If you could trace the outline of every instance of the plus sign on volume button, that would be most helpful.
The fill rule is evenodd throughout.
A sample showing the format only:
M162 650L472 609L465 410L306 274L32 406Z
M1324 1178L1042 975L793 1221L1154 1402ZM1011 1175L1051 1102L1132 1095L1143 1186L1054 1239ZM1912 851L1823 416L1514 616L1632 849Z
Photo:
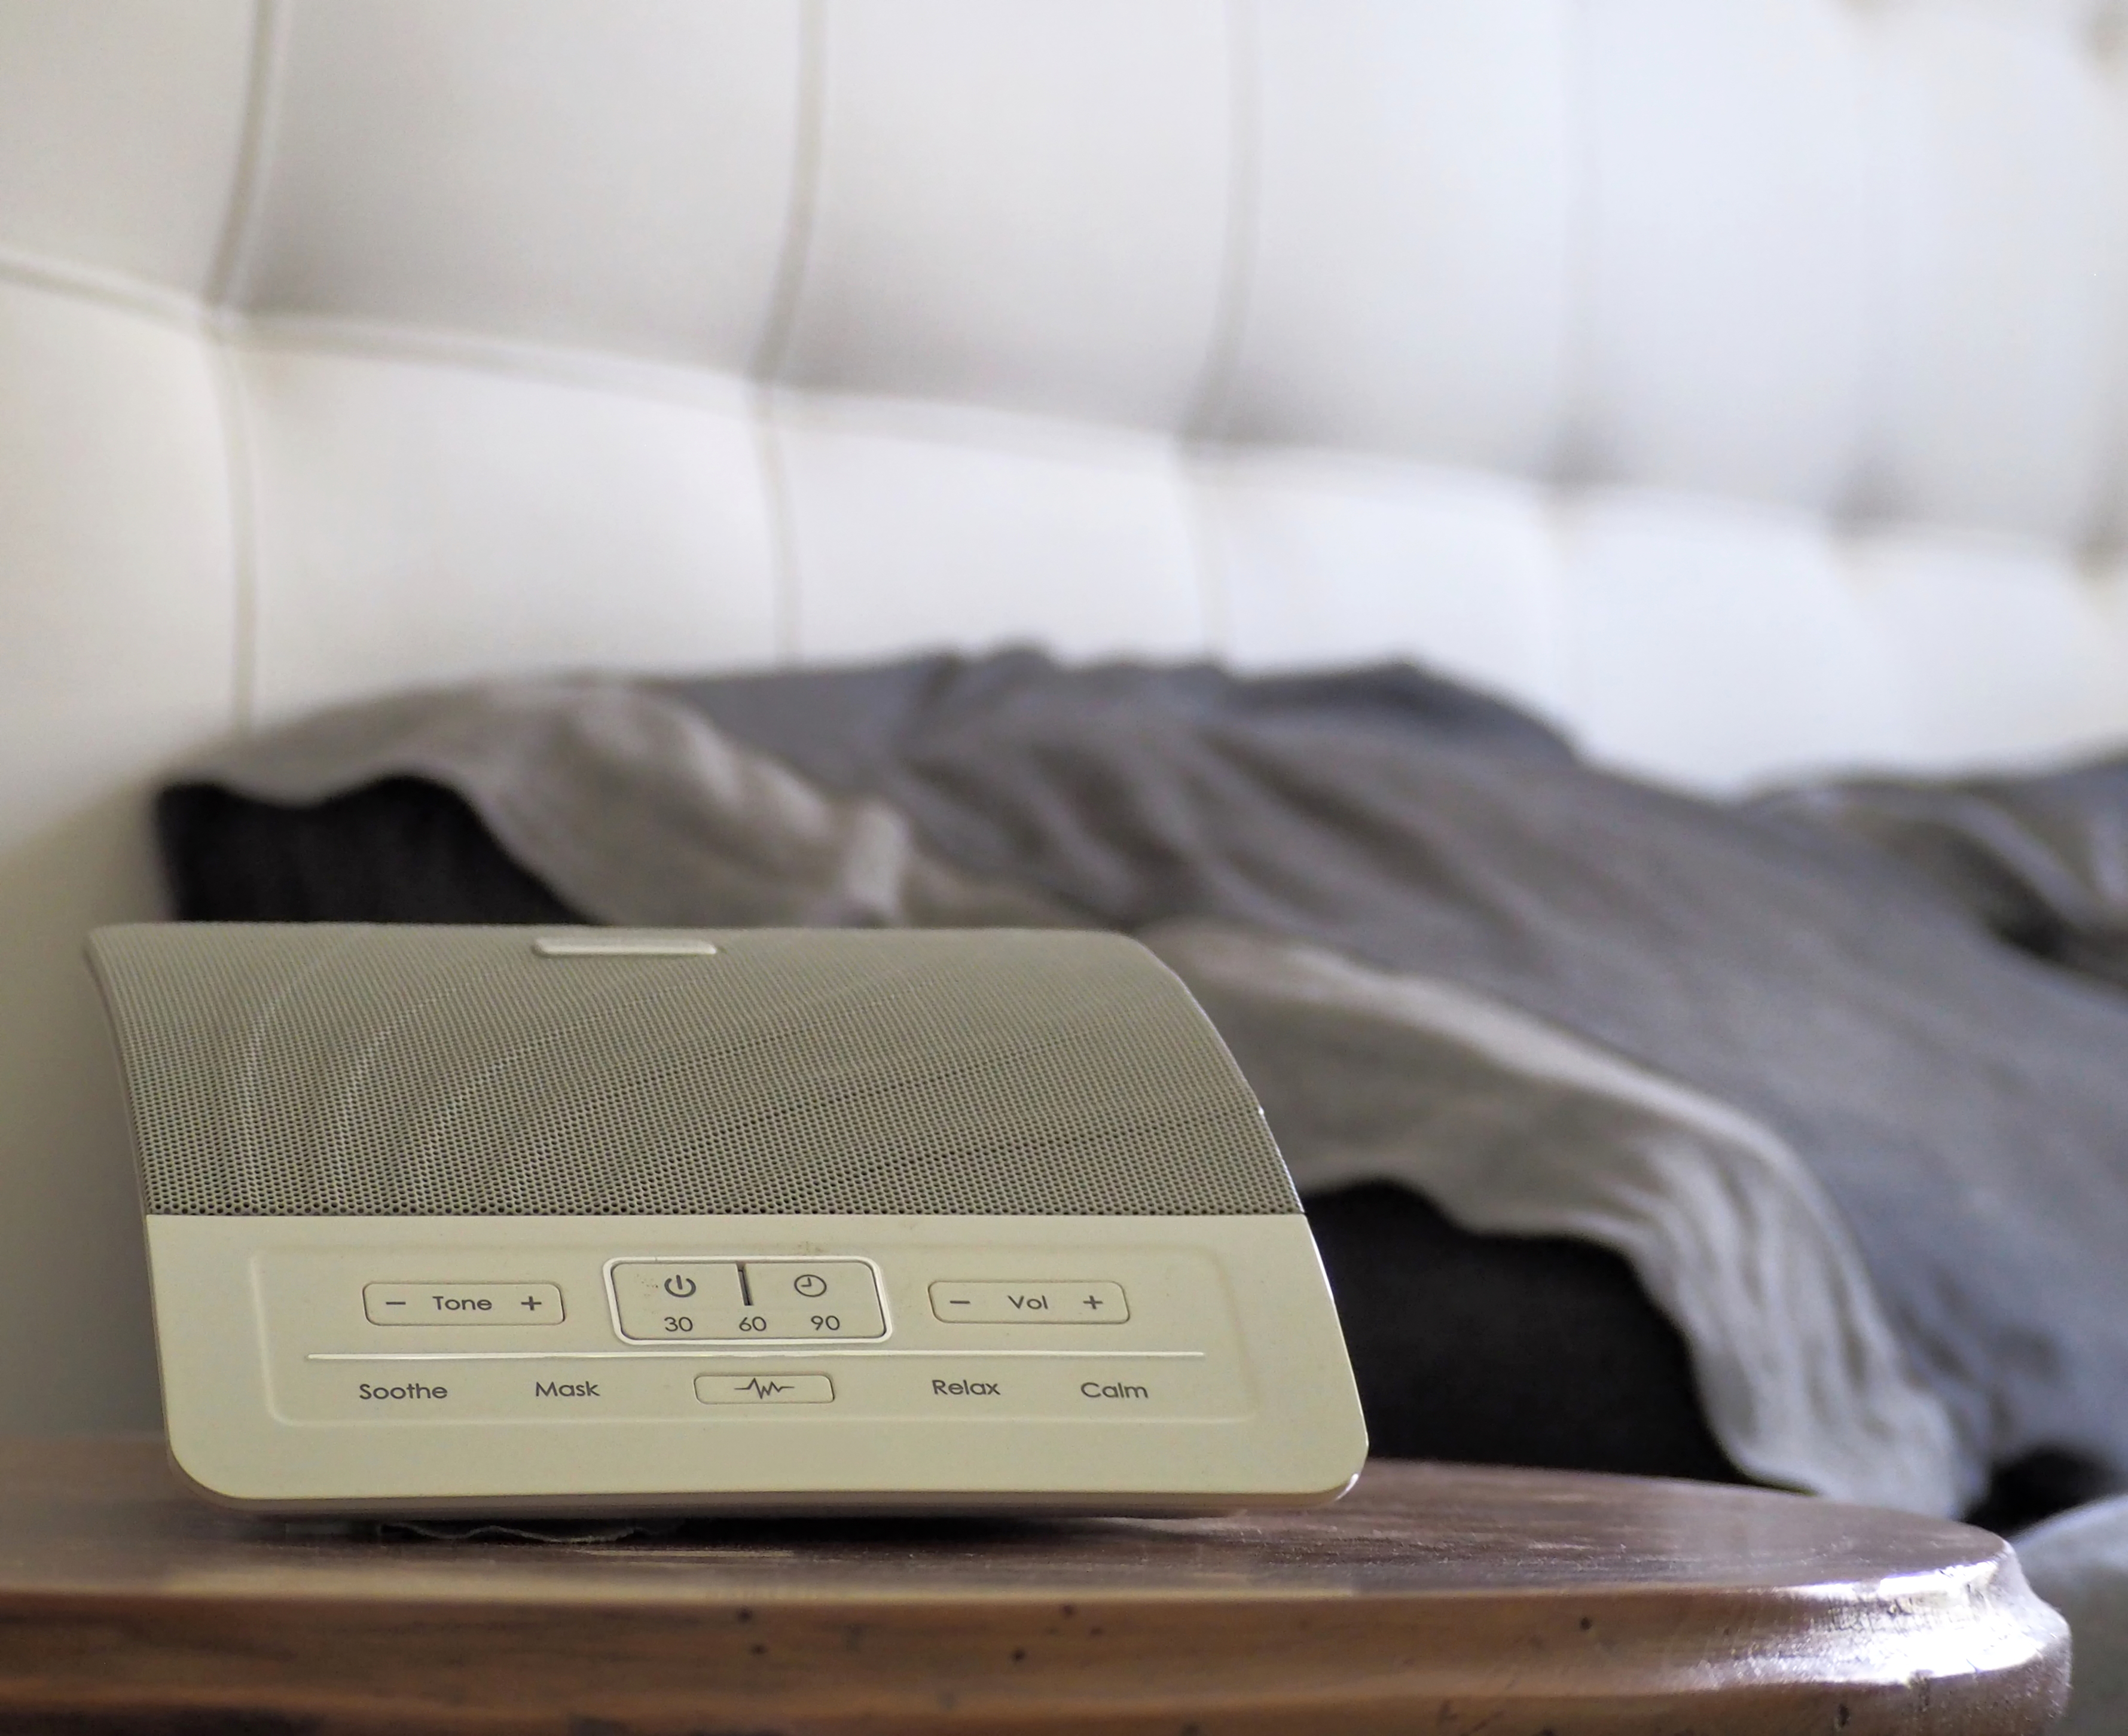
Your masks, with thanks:
M1071 1325L1077 1326L1120 1324L1131 1317L1123 1287L1114 1282L1089 1280L1047 1280L1028 1283L982 1280L935 1282L929 1287L933 1314L942 1321L987 1324Z

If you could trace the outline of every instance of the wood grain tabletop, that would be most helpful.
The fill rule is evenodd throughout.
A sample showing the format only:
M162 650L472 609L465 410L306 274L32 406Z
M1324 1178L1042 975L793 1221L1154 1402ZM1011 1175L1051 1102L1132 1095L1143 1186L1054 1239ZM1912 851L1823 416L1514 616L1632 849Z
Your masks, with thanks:
M2007 1544L1972 1528L1756 1490L1581 1475L1376 1463L1344 1502L1317 1511L1182 1520L700 1522L617 1540L553 1542L417 1538L364 1524L265 1521L215 1510L178 1489L156 1440L0 1440L0 1732L87 1733L552 1733L552 1736L913 1736L914 1732L1084 1732L1113 1736L1426 1732L1431 1736L1715 1735L2020 1736L2045 1729L2066 1695L2066 1628L2026 1587Z

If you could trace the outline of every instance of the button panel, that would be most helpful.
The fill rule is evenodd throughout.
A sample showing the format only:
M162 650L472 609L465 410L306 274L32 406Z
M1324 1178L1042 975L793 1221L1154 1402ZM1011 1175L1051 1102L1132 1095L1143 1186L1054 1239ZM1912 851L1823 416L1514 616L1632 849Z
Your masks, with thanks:
M1211 1360L1113 1356L1014 1358L1009 1354L853 1358L832 1368L795 1368L782 1358L720 1361L718 1351L693 1356L641 1358L468 1359L430 1363L293 1361L276 1375L276 1404L292 1420L387 1425L501 1421L560 1423L658 1419L711 1426L752 1408L800 1422L903 1423L977 1419L1145 1420L1233 1417L1253 1406L1233 1368Z
M1234 1340L1228 1281L1211 1254L1167 1245L959 1242L896 1236L900 1224L883 1225L860 1246L809 1252L796 1236L753 1253L746 1225L623 1229L615 1242L523 1236L524 1245L388 1240L382 1231L370 1247L270 1250L255 1258L274 1411L286 1421L398 1428L495 1421L571 1426L655 1419L747 1440L986 1419L1174 1421L1245 1416L1258 1402Z
M693 1382L696 1396L702 1403L716 1405L815 1404L834 1402L835 1393L831 1377L816 1373L740 1373L698 1374Z
M364 1313L372 1324L391 1326L436 1326L557 1325L566 1318L560 1288L548 1283L513 1283L486 1282L466 1283L373 1283L363 1286Z
M886 1335L886 1322L872 1267L860 1259L620 1260L610 1268L614 1300L622 1335L634 1340L740 1343L805 1340L876 1339Z
M1129 1321L1130 1314L1126 1294L1120 1284L1108 1281L1072 1280L1027 1283L991 1281L936 1282L929 1286L932 1311L938 1319L948 1323L1052 1325L1116 1325Z

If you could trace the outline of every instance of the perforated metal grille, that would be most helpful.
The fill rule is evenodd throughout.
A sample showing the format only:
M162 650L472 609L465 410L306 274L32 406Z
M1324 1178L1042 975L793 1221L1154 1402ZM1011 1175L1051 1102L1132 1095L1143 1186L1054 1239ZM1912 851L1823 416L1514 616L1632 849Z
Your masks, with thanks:
M113 1015L131 1090L148 1210L171 1215L496 1215L763 1213L1265 1214L1299 1209L1289 1180L1250 1091L1187 991L1142 948L1114 936L1048 932L720 932L715 956L540 956L530 929L172 925L102 930L91 951Z

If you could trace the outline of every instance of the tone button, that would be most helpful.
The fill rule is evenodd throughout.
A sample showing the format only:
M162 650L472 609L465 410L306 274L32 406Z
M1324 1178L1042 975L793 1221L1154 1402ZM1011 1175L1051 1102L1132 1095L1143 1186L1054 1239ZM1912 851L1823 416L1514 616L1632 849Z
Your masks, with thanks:
M556 1324L565 1318L562 1292L553 1283L377 1283L363 1286L363 1304L368 1320L379 1326L515 1326Z
M1124 1322L1131 1316L1123 1287L1113 1282L1074 1280L1023 1283L996 1281L937 1282L929 1287L933 1313L941 1321L993 1324L1107 1325Z

